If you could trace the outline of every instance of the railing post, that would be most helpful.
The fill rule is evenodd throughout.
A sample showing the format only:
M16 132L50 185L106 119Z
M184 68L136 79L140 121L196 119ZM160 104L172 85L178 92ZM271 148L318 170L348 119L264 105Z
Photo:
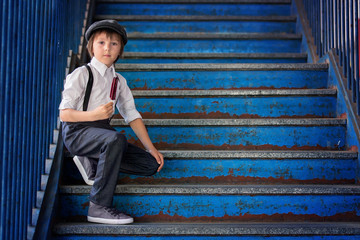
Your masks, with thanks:
M348 63L349 69L349 79L351 79L351 89L353 89L353 93L352 100L354 102L356 102L356 97L357 93L356 90L354 72L355 68L354 63L354 40L355 42L354 33L354 15L353 11L354 11L353 1L350 1L349 12L350 10L349 19L349 44L350 48L349 55L350 55L349 60L349 65Z
M360 94L359 87L360 81L359 83L360 76L359 78L360 66L360 41L359 34L360 22L359 15L359 2L357 1L355 1L355 47L355 61L354 65L356 70L355 73L355 81L357 97L356 99L357 107L357 114L360 115Z

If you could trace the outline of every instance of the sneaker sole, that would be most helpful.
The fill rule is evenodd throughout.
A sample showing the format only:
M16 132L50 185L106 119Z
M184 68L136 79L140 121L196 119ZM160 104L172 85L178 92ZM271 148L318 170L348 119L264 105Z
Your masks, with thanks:
M74 155L73 160L79 171L82 177L86 184L91 186L95 183L94 182L93 180L89 180L87 176L86 172L77 156L75 156Z
M120 225L133 223L133 218L125 219L109 219L99 218L87 216L87 220L90 222L106 224L115 224Z

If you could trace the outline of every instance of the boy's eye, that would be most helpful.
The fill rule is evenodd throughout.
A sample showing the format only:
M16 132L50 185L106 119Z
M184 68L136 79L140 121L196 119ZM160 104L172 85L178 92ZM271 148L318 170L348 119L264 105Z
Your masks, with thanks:
M112 42L113 47L114 46L117 46L119 44L116 42Z

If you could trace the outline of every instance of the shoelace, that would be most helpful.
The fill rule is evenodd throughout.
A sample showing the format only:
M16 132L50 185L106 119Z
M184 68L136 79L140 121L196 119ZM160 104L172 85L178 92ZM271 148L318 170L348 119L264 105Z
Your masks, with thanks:
M105 207L105 210L109 212L112 216L121 216L121 213L118 209L110 207Z

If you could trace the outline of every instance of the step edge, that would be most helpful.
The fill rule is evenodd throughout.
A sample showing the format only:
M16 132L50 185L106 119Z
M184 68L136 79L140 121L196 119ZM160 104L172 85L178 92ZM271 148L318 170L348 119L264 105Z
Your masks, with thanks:
M180 97L218 97L246 97L267 96L271 97L302 96L320 96L318 97L332 96L336 97L337 91L336 89L257 89L243 89L239 90L132 90L133 97L169 97L173 98Z
M307 59L307 53L180 53L182 52L177 53L173 53L151 52L125 52L123 56L125 60L126 59L139 58L173 58L177 59L194 58L205 58L203 59L212 58L220 58L218 59L226 58L238 58L265 59L272 58L277 59L282 58Z
M114 225L106 225L87 223L76 223L57 223L54 227L54 233L59 235L80 234L88 234L131 235L173 235L178 236L185 235L228 236L265 235L288 236L297 235L295 236L308 235L360 235L360 224L353 222L346 223L342 222L322 223L318 222L274 223L259 223L255 222L249 223L211 223L207 224L195 223L188 224L184 223L136 223L129 225L118 226Z
M336 159L353 160L358 157L358 153L353 151L303 151L299 150L295 151L281 151L261 150L253 151L249 150L239 151L234 150L232 151L219 151L213 150L205 151L195 150L191 151L187 150L162 150L158 150L169 160L169 158L176 159L192 158L196 159L203 158L211 159L222 158L220 159L229 158L234 159L232 158L271 159L278 159L276 158L285 159L283 158L290 159Z
M95 20L112 19L119 21L257 21L261 22L265 21L270 22L296 22L296 15L289 16L283 15L285 16L272 16L274 15L266 16L246 16L242 15L236 16L225 16L227 15L222 16L218 15L219 16L205 15L112 15L100 14L95 16Z
M333 126L346 125L347 120L338 118L330 119L332 118L306 119L260 119L253 118L249 119L143 119L144 123L148 126ZM111 126L129 126L124 120L120 119L111 119Z
M136 32L127 34L128 39L177 39L175 40L182 39L193 39L197 40L206 39L225 39L229 40L233 39L240 40L248 40L250 39L255 40L265 40L263 39L270 40L301 40L302 36L301 34L287 33L218 33L196 32L168 32L146 33L134 33Z
M178 64L130 64L116 63L115 66L116 71L121 71L125 72L130 71L170 71L174 70L178 71L182 70L193 71L277 71L281 70L298 71L327 71L329 65L326 63L308 64L310 63L296 63L298 64L291 63L271 64L273 63L264 64L260 63L256 64L243 63L231 64L202 64L198 63L194 64L188 64L184 63Z
M360 195L360 186L356 185L279 185L194 185L190 184L178 185L164 185L156 184L148 185L126 184L116 185L116 188L114 194L121 195L198 195L233 195L237 196L248 195L302 195ZM62 185L60 188L60 194L89 194L92 186L82 185Z
M177 3L225 3L244 4L252 3L265 4L291 4L291 0L97 0L98 3L170 3L168 4Z

